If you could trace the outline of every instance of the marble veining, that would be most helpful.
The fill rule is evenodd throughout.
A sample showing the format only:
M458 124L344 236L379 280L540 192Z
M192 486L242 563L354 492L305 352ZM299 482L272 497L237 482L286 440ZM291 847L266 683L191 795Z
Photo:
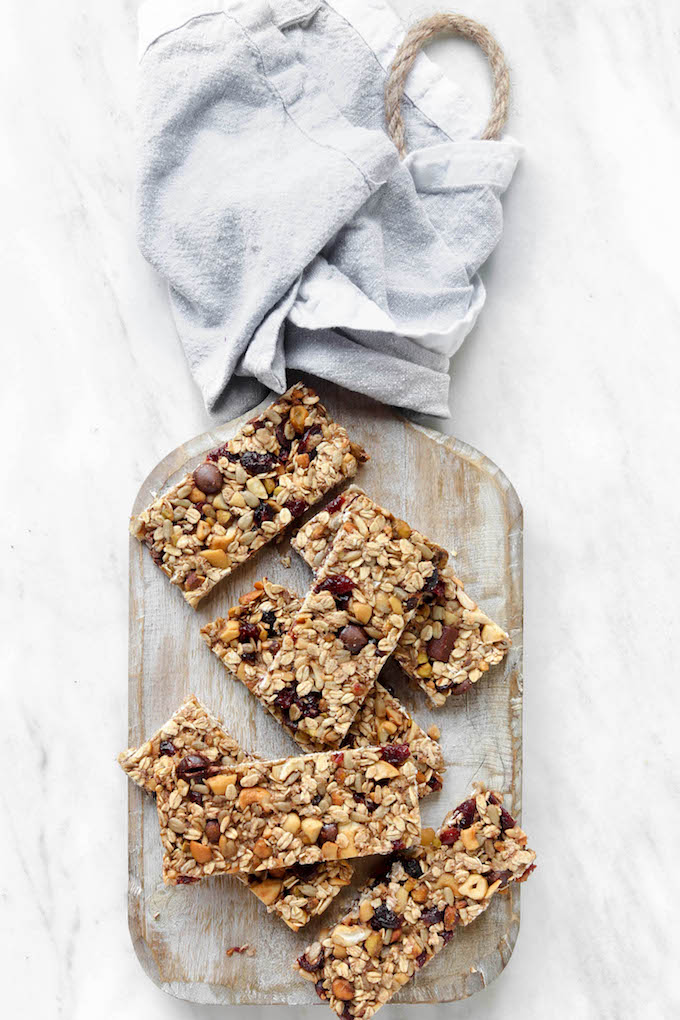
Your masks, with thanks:
M588 4L470 0L463 11L490 25L508 52L514 87L509 130L527 149L505 201L505 236L483 273L490 297L479 323L454 361L449 431L482 450L512 479L524 504L526 581L523 822L539 855L539 869L523 893L521 932L512 961L497 983L455 1007L420 1007L423 1017L474 1020L543 1015L611 1020L678 1016L680 996L673 974L679 940L669 904L678 891L678 869L672 853L678 830L677 737L677 644L672 633L680 559L675 525L680 308L676 267L680 13L666 0L592 0ZM0 410L6 450L2 668L8 714L3 752L2 949L6 1014L63 1018L208 1017L206 1009L170 999L148 982L136 959L126 928L126 785L113 760L126 739L127 515L140 482L166 452L209 425L175 335L163 289L136 250L132 214L135 4L12 3L3 18L0 105L4 245L0 253L5 313ZM489 92L482 58L465 43L441 42L430 53L470 91L482 123ZM324 1010L232 1010L244 1019L321 1017ZM437 5L400 0L394 4L407 17L430 13ZM415 1014L415 1007L384 1010L384 1020Z

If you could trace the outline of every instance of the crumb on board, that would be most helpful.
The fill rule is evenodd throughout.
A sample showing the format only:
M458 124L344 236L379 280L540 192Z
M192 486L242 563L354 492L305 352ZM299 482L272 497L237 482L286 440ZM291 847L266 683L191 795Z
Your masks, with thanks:
M240 946L232 946L225 951L228 958L236 954L241 954L249 956L254 956L256 952L255 947L248 944L244 944Z

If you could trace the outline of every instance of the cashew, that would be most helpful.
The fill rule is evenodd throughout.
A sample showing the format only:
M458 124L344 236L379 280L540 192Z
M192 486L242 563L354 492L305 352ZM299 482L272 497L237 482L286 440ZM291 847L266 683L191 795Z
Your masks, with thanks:
M315 844L322 827L322 823L319 819L313 818L304 818L301 823L301 828L305 842L311 844Z
M466 849L471 852L476 851L480 845L478 840L477 831L474 827L470 827L461 831L460 837Z
M226 569L231 565L231 560L223 550L219 549L208 549L200 552L200 555L210 563L214 567L221 569Z
M366 922L370 920L374 913L373 907L369 899L364 899L360 902L359 909L359 918L362 922Z
M267 805L271 799L269 791L261 787L256 786L242 789L238 798L238 805L241 810L248 806L254 804Z
M371 608L368 604L354 601L349 605L350 614L356 618L361 624L367 624L371 618L372 612Z
M259 838L255 843L253 847L253 853L262 860L264 860L272 855L272 849L265 839Z
M376 765L367 770L367 775L372 776L376 781L386 779L394 778L400 775L399 770L388 762L384 761L379 761Z
M207 864L212 858L212 850L210 847L196 841L190 841L190 851L195 860L200 864Z
M434 887L438 889L443 888L448 888L452 890L455 895L459 895L459 888L452 875L445 872L437 879Z
M240 625L238 621L233 619L228 621L225 628L220 635L220 639L223 643L228 644L238 638L240 630Z
M280 880L269 878L259 883L250 885L251 890L267 906L272 905L278 897L283 887L283 883Z
M301 822L299 817L296 813L292 813L287 815L282 824L282 828L286 831L294 834L294 833L298 832L301 826Z
M338 924L331 934L331 938L334 944L345 947L354 946L366 941L371 933L371 929L354 925Z
M237 778L235 774L228 774L207 778L206 783L214 795L224 795L227 786L235 784Z
M366 941L364 947L371 957L377 957L380 955L383 945L382 936L377 932L373 932Z

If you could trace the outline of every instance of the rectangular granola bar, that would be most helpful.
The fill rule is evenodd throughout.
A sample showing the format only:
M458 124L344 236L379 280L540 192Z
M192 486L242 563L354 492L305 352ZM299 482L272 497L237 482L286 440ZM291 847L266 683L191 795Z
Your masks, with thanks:
M252 591L242 596L238 604L229 610L227 619L220 618L202 628L201 633L205 641L229 671L241 680L250 692L256 695L257 687L280 647L282 637L290 629L303 601L285 588L264 578ZM421 729L401 703L380 684L376 683L364 700L347 734L346 747L408 744L417 768L418 791L420 798L441 788L445 766L440 745ZM309 751L318 747L305 736L299 741ZM276 718L283 720L277 709Z
M362 891L349 913L320 940L309 946L294 965L301 976L314 982L318 994L341 1018L367 1020L443 948L453 937L457 926L469 924L489 906L494 895L505 890L510 882L522 881L534 867L535 852L526 848L526 836L502 807L500 795L483 791L448 814L436 838L433 830L423 830L430 844L398 859L387 873L373 880Z
M193 795L195 803L199 803L202 768L208 771L221 767L229 767L251 759L223 729L220 722L192 694L164 725L148 740L137 748L131 748L119 755L118 762L132 781L164 799L176 788L181 795ZM330 861L322 864L256 875L236 875L266 906L268 911L275 913L293 930L299 930L312 918L323 913L335 896L352 881L353 867L346 862ZM201 868L193 856L185 854L178 869L177 852L182 845L178 833L174 833L174 840L165 842L163 872L166 884L188 884L215 872L215 868ZM190 778L178 781L177 768L193 773Z
M461 582L448 564L442 569L405 628L395 651L395 658L404 670L424 691L434 706L442 707L450 694L463 694L493 666L501 662L511 645L510 637L480 609L466 593ZM322 566L348 507L362 491L353 486L342 493L298 531L292 540L293 547L316 572Z
M361 705L412 616L434 572L446 562L447 553L361 493L351 501L311 591L306 596L290 630L284 636L270 668L257 687L256 696L298 741L307 737L317 743L337 746L343 741Z
M180 589L193 609L223 579L339 483L355 474L359 463L368 459L364 450L351 442L346 430L331 419L313 390L297 384L240 429L235 438L208 453L203 463L131 521L130 532L148 547L154 562Z
M189 853L201 867L228 873L255 872L392 852L397 847L414 845L420 837L420 821L414 763L409 758L396 766L383 759L382 748L373 748L319 753L272 761L255 760L219 770L200 781L201 804L194 803L190 793L197 791L190 775L184 776L190 786L189 794L181 795L177 789L157 795L162 838L175 869L182 873Z

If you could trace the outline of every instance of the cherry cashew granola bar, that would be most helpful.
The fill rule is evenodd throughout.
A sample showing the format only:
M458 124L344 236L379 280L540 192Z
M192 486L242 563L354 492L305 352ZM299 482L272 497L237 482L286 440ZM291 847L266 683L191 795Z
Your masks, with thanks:
M176 786L179 792L192 796L194 803L202 799L201 778L217 767L229 767L251 759L223 729L221 723L192 695L154 735L138 748L132 748L118 756L119 763L131 780L151 793L169 794ZM350 883L354 871L347 862L332 862L256 875L236 875L266 906L268 911L275 913L293 930L298 930L325 910L340 890ZM177 852L180 833L171 844L171 852L164 846L164 880L169 884L188 884L214 872L208 866L202 870L193 856L187 855L181 871L174 867L170 854ZM208 818L203 828L215 836L216 832Z
M288 633L284 636L270 668L256 688L255 695L298 741L309 738L318 744L338 746L345 738L353 720L429 585L447 558L447 553L362 494L353 499L334 538L330 550Z
M395 651L395 658L404 670L424 691L434 706L442 707L450 694L463 694L493 666L501 662L511 644L509 636L481 610L465 592L462 583L447 564L430 583L427 593L406 626ZM330 550L333 539L353 501L361 494L361 490L352 486L306 523L292 539L292 545L315 571L321 567Z
M256 694L256 688L280 647L282 637L290 628L301 607L301 599L283 587L264 578L252 591L240 597L239 604L229 610L227 619L220 618L200 629L203 638L229 671L241 680L252 694ZM347 747L408 744L418 771L416 776L420 798L441 788L445 766L441 748L414 721L404 706L380 684L376 683L365 699L348 732L346 740ZM306 735L300 742L307 750L317 749ZM277 708L276 717L283 723L283 714ZM304 711L304 701L298 698L299 708Z
M365 887L349 913L318 941L309 946L294 965L301 976L314 982L317 993L343 1019L371 1017L453 938L457 925L468 925L488 907L494 895L505 890L510 882L523 881L534 868L535 853L526 847L526 836L503 807L500 795L484 791L466 801L447 816L436 837L433 830L423 830L424 845L411 855L397 857L388 873L377 877Z
M233 439L208 453L203 463L131 521L130 532L148 547L154 562L181 589L187 602L195 609L212 588L342 481L355 475L359 463L368 459L364 449L351 442L345 428L332 421L313 390L297 384L240 429Z
M208 873L254 872L391 852L395 849L416 844L420 836L420 821L414 763L407 757L392 765L389 744L387 748L355 749L321 753L271 761L254 760L228 768L222 767L209 777L202 771L200 785L201 803L193 801L196 785L187 774L188 791L159 791L157 799L162 839L172 868L182 874L189 855Z

